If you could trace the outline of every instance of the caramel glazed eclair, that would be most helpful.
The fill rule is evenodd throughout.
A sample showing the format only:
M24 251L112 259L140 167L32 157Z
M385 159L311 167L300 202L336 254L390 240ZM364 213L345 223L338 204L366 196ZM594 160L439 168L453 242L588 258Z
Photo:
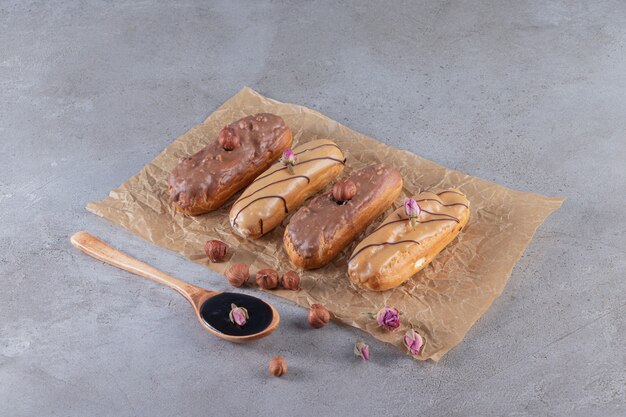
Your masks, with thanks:
M362 169L350 175L349 180L354 183L356 192L342 203L333 197L333 193L325 193L316 197L294 214L285 230L283 241L285 249L293 264L304 269L318 268L328 263L365 230L367 226L388 208L401 192L403 181L399 171L382 164L377 164Z
M352 282L358 286L375 291L384 291L398 286L425 267L452 241L468 222L470 213L469 202L464 194L453 188L439 193L425 192L413 197L420 209L413 226L404 206L400 207L384 220L378 228L355 247L348 264L348 274Z
M168 186L171 201L177 210L190 215L200 214L218 209L234 194L251 183L257 176L268 168L292 143L292 132L281 117L266 112L243 118L223 128L219 133L219 137L195 154L181 159L168 178Z
M256 179L252 183L242 194L232 207L230 211L230 223L234 230L243 237L250 238L258 238L272 230L282 222L289 212L297 208L308 198L319 191L328 183L340 175L344 168L345 158L342 152L334 142L326 139L320 139L303 144L293 149L294 165L288 166L282 162L276 163Z

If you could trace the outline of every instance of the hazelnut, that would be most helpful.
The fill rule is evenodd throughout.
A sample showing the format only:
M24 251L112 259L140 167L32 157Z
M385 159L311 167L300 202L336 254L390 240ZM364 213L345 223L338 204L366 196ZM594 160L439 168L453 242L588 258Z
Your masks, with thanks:
M218 138L220 146L225 150L230 151L236 148L240 145L240 139L239 137L233 128L227 126L222 129L219 133L219 137Z
M308 316L308 321L309 325L315 328L321 328L329 322L330 318L330 313L325 307L320 304L312 304L309 311Z
M293 271L287 271L283 276L281 282L283 287L288 290L298 290L300 286L300 277L297 272Z
M270 361L269 366L269 371L272 375L276 377L280 377L286 373L287 372L287 368L286 363L284 358L279 356L276 356Z
M278 274L275 270L271 269L262 269L257 272L256 277L256 283L262 288L268 290L277 288L279 279L278 278Z
M357 191L356 184L350 179L338 182L333 186L332 191L333 198L340 203L346 202L354 197Z
M247 281L249 277L249 268L246 264L242 263L236 263L231 266L226 273L226 277L230 284L235 287L239 287L243 285Z
M216 240L210 240L205 243L204 248L205 252L207 256L211 262L222 262L226 256L228 245L222 241Z

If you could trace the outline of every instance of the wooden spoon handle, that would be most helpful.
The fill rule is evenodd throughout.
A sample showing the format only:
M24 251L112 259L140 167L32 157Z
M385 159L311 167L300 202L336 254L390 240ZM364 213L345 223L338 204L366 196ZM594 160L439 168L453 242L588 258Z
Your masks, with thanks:
M104 262L135 274L144 277L162 284L174 289L182 295L194 306L194 297L199 293L208 291L187 283L171 276L116 249L87 232L81 231L76 233L70 238L73 245L85 253Z

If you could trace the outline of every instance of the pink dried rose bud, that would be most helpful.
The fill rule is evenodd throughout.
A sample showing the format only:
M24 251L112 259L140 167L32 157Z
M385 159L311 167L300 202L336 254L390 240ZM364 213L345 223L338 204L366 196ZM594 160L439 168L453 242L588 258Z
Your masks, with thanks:
M421 209L417 202L412 198L405 198L405 209L406 213L410 220L411 226L414 227L416 226L418 222L417 219L421 213Z
M424 343L422 337L412 329L408 330L403 339L403 343L408 350L411 355L416 356L420 353Z
M248 312L245 308L236 306L235 304L231 304L231 310L229 315L230 321L238 326L244 326L249 318Z
M293 166L295 166L297 162L297 158L296 156L291 149L292 148L287 148L284 152L282 156L279 161L285 165L286 165L289 172L293 174Z
M367 361L369 361L369 357L370 355L369 350L369 346L360 340L358 340L355 345L354 350L355 355Z
M387 330L393 330L397 329L400 325L400 314L397 308L384 306L381 310L379 310L376 316L376 320L379 326Z

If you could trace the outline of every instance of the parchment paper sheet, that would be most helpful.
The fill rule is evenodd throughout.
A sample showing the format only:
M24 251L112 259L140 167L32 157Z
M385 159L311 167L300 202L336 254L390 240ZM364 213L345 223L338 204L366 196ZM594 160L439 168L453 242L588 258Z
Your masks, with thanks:
M384 162L397 168L404 177L404 189L394 206L402 203L404 198L424 190L441 190L452 187L462 190L471 202L471 215L468 227L430 265L402 286L383 293L370 292L354 288L346 275L346 262L355 244L349 247L329 265L318 270L301 272L302 288L299 292L280 290L271 292L306 307L313 303L320 303L327 307L339 321L364 330L378 339L391 343L402 349L402 336L411 326L425 338L425 346L419 359L439 359L462 340L468 330L502 291L514 266L531 240L537 228L549 214L561 206L563 199L515 191L484 180L448 169L408 152L396 149L356 132L317 112L301 106L283 103L267 98L249 88L244 88L205 120L178 138L135 176L110 193L104 201L88 203L88 210L126 228L149 241L182 254L195 262L222 273L234 262L245 262L251 265L252 275L260 268L271 267L282 273L292 267L281 245L284 227L279 227L259 240L245 241L234 234L228 222L229 210L236 196L220 210L196 217L187 217L173 212L168 202L167 177L179 158L194 153L216 138L222 126L247 115L262 112L274 113L283 117L294 133L294 145L320 138L331 138L341 147L348 159L344 175L369 164ZM385 305L395 306L402 312L400 329L390 332L379 329L374 321L361 313L376 311ZM226 263L212 264L207 261L203 251L205 241L214 238L228 242L234 254ZM369 227L367 234L390 212L391 208Z

